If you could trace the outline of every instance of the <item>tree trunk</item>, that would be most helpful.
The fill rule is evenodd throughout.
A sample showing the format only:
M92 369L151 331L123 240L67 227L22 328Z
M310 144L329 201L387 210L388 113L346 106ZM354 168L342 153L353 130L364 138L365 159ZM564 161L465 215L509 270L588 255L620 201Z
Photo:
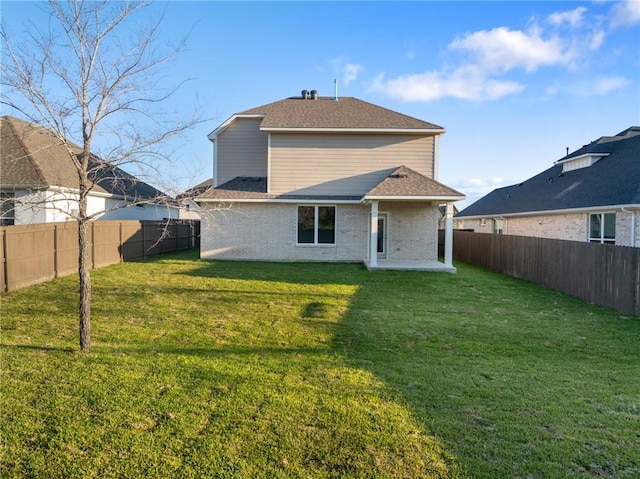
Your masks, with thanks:
M88 232L89 222L85 219L81 219L78 224L79 241L79 326L80 348L82 352L88 352L91 345L91 291L90 262L90 245Z

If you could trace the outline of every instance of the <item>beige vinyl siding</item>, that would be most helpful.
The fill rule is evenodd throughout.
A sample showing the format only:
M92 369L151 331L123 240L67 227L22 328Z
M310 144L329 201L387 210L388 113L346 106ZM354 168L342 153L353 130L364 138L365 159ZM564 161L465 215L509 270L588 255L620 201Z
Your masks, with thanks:
M403 165L429 177L433 178L434 152L434 136L426 137L414 135L352 134L287 134L271 133L269 192L277 194L295 192L299 194L356 195L364 194L397 167Z
M238 119L230 124L218 137L216 142L217 176L217 184L220 185L238 176L257 177L267 177L268 134L259 130L261 119Z

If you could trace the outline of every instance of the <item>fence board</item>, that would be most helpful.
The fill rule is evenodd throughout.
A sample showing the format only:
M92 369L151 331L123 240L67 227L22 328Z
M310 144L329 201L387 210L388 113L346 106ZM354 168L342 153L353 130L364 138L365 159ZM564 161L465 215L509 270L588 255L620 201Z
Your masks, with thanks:
M0 247L2 266L0 270L0 283L1 291L9 291L77 272L79 251L77 225L74 221L63 223L0 227ZM125 261L133 260L154 254L164 253L199 246L199 237L200 227L199 222L173 222L167 224L149 221L97 221L90 224L89 231L91 263L94 268Z
M22 226L8 227L4 238L7 258L6 260L7 284L15 288L20 288L37 283L42 277L44 282L55 277L54 258L54 229L45 225L38 225L34 227Z
M56 276L62 276L77 272L78 266L78 237L77 224L74 222L58 223L54 226L56 238Z
M484 267L553 288L559 291L574 295L595 303L640 316L640 248L627 247L541 238L477 233L462 231L454 231L454 243L453 254L456 259Z

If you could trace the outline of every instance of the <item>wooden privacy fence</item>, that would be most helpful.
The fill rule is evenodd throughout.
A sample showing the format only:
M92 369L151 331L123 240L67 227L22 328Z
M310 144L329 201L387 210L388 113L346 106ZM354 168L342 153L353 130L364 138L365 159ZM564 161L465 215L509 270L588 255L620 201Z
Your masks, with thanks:
M76 222L0 227L0 259L2 263L0 270L0 285L3 292L10 291L77 272L78 268L78 234ZM199 221L173 221L169 222L143 221L97 221L89 223L90 258L92 269L112 264L141 258L151 255L199 247L200 227Z
M491 269L508 275L538 283L568 294L574 295L595 303L640 316L640 248L628 247L551 239L454 231L453 254L456 259Z

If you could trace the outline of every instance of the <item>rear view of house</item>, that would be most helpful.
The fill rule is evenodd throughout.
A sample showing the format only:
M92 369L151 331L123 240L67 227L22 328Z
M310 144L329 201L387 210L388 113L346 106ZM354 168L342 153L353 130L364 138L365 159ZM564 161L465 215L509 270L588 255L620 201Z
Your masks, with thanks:
M303 90L302 94L235 114L212 132L209 137L214 146L214 186L196 199L211 219L203 222L201 256L207 259L290 261L335 261L364 262L370 268L399 268L454 271L450 256L452 204L465 196L437 181L439 137L445 132L442 127L353 98L321 97L314 91ZM449 218L448 246L445 263L437 262L437 230L441 204L446 204Z
M640 127L629 128L613 136L605 136L556 161L553 167L519 184L497 189L474 203L455 216L459 228L472 229L477 232L506 234L640 247Z

